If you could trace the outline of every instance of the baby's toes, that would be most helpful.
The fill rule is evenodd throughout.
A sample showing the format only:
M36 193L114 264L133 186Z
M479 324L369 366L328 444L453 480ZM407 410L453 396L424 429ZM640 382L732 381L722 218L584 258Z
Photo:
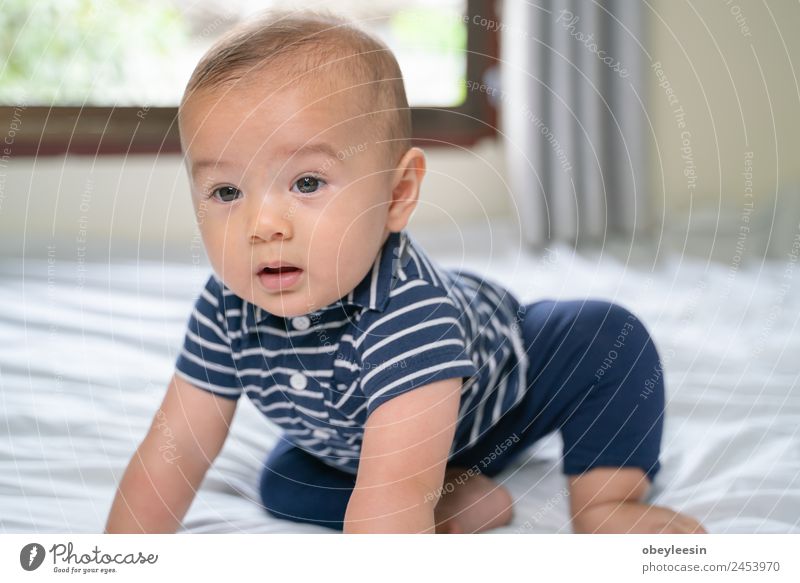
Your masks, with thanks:
M669 521L666 526L661 532L667 534L707 534L707 532L700 522L693 518L684 514L676 513L674 518Z
M681 523L685 533L692 534L707 534L707 532L700 522L690 517L686 516L682 516L682 521Z

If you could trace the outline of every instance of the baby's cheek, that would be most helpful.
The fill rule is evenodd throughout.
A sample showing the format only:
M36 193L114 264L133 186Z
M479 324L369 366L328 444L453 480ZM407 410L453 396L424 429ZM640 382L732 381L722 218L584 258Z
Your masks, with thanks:
M200 228L205 252L210 262L217 272L221 274L222 267L230 268L232 266L226 265L230 262L225 260L225 255L230 255L233 244L230 237L225 237L223 232L220 229L212 228L208 225ZM199 253L200 249L195 249L195 244L192 243L193 253Z

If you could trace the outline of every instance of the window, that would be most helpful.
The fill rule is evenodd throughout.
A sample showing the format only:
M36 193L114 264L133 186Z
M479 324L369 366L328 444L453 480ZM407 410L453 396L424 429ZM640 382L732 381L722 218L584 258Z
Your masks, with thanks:
M5 66L0 69L0 119L19 121L12 153L19 155L39 155L69 152L90 154L175 152L180 150L175 118L177 104L194 65L209 46L230 27L271 4L260 0L6 0L0 18L0 48ZM482 92L467 92L466 80L482 80L486 70L496 63L496 35L473 23L472 14L479 15L482 23L494 15L492 0L341 0L322 2L318 0L296 0L287 5L293 8L312 7L333 10L349 17L384 40L396 54L404 75L415 127L415 139L426 145L444 142L466 144L493 133L494 113Z

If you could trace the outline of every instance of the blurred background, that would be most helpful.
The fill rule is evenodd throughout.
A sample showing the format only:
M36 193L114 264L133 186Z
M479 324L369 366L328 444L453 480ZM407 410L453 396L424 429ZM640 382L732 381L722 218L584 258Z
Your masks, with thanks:
M541 250L557 240L582 248L657 255L670 250L729 264L767 257L785 257L800 232L800 127L798 78L800 7L797 3L748 0L699 2L544 1L538 3L482 0L326 1L303 0L280 5L336 10L380 35L399 56L414 116L416 143L427 151L430 169L412 226L419 233L446 223L453 229L437 229L437 244L478 252L490 242ZM46 256L50 244L65 261L76 254L74 238L85 239L86 257L191 260L197 238L174 120L176 105L194 64L215 39L246 16L276 3L250 0L4 0L0 14L0 253L9 257Z

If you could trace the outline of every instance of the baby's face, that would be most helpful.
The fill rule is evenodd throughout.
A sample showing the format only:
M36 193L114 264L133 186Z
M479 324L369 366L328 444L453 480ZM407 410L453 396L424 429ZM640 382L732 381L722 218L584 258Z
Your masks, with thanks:
M279 83L262 82L257 86L201 92L186 101L180 115L181 133L192 189L192 198L204 244L214 270L234 293L275 315L290 317L314 311L348 294L368 272L388 234L387 213L391 197L391 169L387 167L384 145L376 144L367 129L352 92L331 95L296 86L275 91ZM276 274L265 273L262 267L279 263L297 268Z

